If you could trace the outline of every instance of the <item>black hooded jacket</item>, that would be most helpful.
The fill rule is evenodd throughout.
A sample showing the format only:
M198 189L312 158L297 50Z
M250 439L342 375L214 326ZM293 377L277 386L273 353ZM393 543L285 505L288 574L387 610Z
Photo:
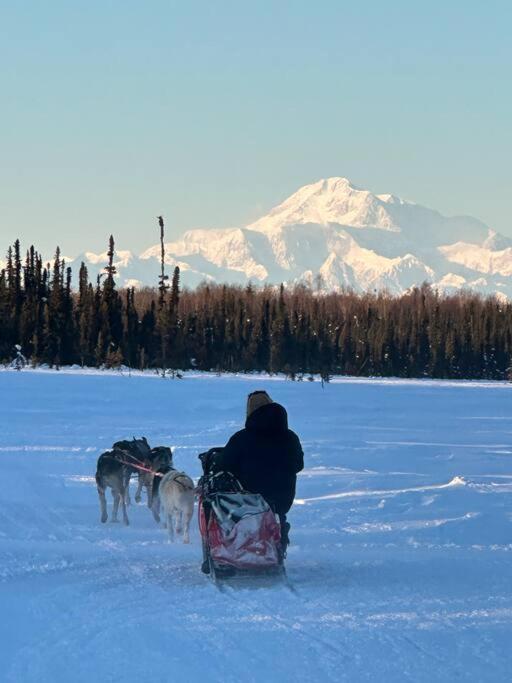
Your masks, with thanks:
M286 514L292 505L295 496L296 474L303 469L303 451L298 437L293 431L289 430L286 410L279 403L271 403L257 409L247 418L245 428L232 436L223 450L215 460L215 470L226 470L232 473L248 491L261 494L274 508L278 514Z

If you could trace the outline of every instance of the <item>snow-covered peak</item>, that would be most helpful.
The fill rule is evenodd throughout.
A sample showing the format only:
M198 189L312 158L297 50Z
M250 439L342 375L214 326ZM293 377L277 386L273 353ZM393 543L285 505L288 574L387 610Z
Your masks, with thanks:
M223 229L196 229L185 232L182 238L174 242L170 242L165 244L166 262L173 258L192 261L198 264L208 263L219 269L225 269L242 273L248 278L253 278L260 281L265 279L268 274L264 266L255 260L252 247L245 230L238 228L227 228ZM160 259L160 245L155 245L142 253L140 257L143 260Z
M95 265L106 262L108 258L107 256L107 252L97 254L93 252L87 251L84 253L85 261L88 263Z
M270 233L278 231L286 225L311 223L321 225L336 224L355 227L370 227L399 232L399 228L386 208L388 204L404 204L403 200L391 195L377 196L366 190L359 189L345 177L330 177L302 187L268 214L249 226L250 229Z
M503 249L495 250L486 245L493 242L486 241L483 246L476 244L462 242L458 242L451 245L440 247L439 250L447 260L453 263L457 263L480 273L491 274L498 274L508 277L512 276L512 247L508 247Z
M98 254L93 252L87 251L83 255L71 260L79 261L82 260L87 264L96 265L104 264L108 263L108 252L103 252ZM114 254L114 265L126 266L135 258L132 252L128 250L116 250Z
M406 201L401 198L396 196L392 194L379 194L375 196L383 202L389 204L394 204L398 205L411 204L411 202Z

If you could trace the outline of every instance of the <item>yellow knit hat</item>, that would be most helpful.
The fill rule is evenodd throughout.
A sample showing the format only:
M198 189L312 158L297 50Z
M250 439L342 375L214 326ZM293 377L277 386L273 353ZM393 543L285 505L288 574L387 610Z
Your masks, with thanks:
M255 391L248 395L247 406L247 417L249 417L254 411L263 406L273 403L272 399L269 396L266 391Z

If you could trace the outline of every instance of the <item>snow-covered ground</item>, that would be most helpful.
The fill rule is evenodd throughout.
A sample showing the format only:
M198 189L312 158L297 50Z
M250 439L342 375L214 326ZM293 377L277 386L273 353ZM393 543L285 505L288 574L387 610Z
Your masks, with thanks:
M22 372L0 373L2 480L0 498L0 680L21 682L196 681L509 681L512 669L512 390L508 385L404 382L344 381L327 386L250 378L198 377L177 381L149 381L147 377ZM190 546L170 545L143 505L129 508L131 527L101 523L93 476L98 455L116 439L145 434L152 445L172 444L177 466L198 477L198 452L225 441L242 423L246 392L263 386L289 409L290 424L303 440L307 467L299 478L296 504L291 514L292 542L287 564L294 592L285 586L229 588L221 593L199 572L200 542L195 523Z

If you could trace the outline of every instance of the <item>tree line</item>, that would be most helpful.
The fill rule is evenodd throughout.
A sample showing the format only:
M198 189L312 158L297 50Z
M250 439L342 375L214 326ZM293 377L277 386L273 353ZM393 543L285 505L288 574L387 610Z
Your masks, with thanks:
M77 289L72 289L72 273L57 248L53 262L47 265L33 246L22 256L19 240L8 250L5 268L0 271L0 362L9 363L16 354L16 344L31 364L113 367L123 365L138 369L153 368L168 371L194 369L235 372L260 371L285 373L293 379L316 373L327 379L332 375L497 379L509 379L512 350L512 304L466 291L444 297L425 284L397 298L384 292L360 295L353 292L321 293L301 285L290 287L217 285L206 282L193 290L180 288L180 268L175 268L171 279L165 273L163 225L161 221L162 269L156 288L117 288L113 237L109 240L108 261L103 273L92 283L84 262L80 266Z

